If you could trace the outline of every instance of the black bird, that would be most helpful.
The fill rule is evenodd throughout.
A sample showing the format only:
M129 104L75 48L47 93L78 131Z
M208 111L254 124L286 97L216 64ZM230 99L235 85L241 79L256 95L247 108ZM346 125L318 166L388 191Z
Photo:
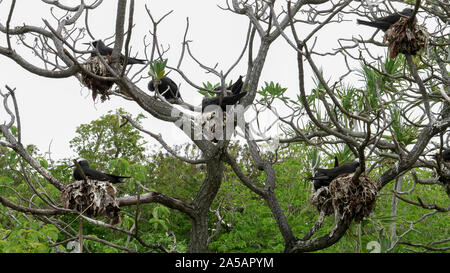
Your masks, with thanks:
M216 97L207 97L203 98L202 103L202 112L205 112L204 111L207 106L214 105L221 106L219 107L223 110L221 111L226 111L226 106L229 105L234 105L243 97L248 93L246 92L241 92L242 90L243 85L242 76L239 76L239 79L229 87L225 89L227 90L225 97L224 95L220 104L220 97L219 93ZM222 87L220 86L213 89L216 91L220 91Z
M309 179L314 181L314 189L317 190L321 187L326 186L327 186L338 176L344 174L349 174L355 172L357 168L358 168L360 164L358 161L353 161L355 162L346 163L340 166L333 168L329 169L325 169L317 168L314 177L313 177Z
M379 18L371 22L358 19L357 18L357 23L377 28L383 30L385 33L389 28L389 27L395 23L403 16L411 16L413 13L413 9L409 8L405 8L404 10L398 13L392 14L385 17Z
M239 79L234 83L233 84L230 88L233 94L239 94L241 92L243 85L242 76L239 76Z
M226 105L234 105L243 97L248 93L246 92L242 92L240 93L231 95L223 97L221 103L220 102L220 96L212 97L207 97L203 98L202 103L202 112L208 107L208 109L206 110L213 110L212 108L207 106L214 105L220 106L220 107L225 113L226 109Z
M175 82L174 82L169 78L165 76L163 78L162 77L158 86L158 90L166 100L177 98L181 99L178 88ZM148 85L148 89L153 92L155 91L154 84L154 80L151 80Z
M98 40L88 43L84 43L90 45L91 45L98 50L100 55L105 56L111 56L113 51L113 49L106 46L102 40ZM144 64L147 62L146 60L129 57L127 63L128 64L132 65L133 64ZM125 60L125 56L121 54L120 57L120 61L122 64ZM97 56L95 53L91 53L91 57Z
M334 158L335 163L334 161L334 167L338 167L339 165L339 161L336 155Z
M241 92L243 84L242 78L244 77L240 76L239 75L239 79L229 87L226 88L227 92L230 89L233 94L237 94ZM223 86L219 86L214 89L216 91L221 91L222 87Z
M447 149L442 152L442 155L443 161L450 161L450 148Z
M131 178L127 176L120 176L109 174L104 173L90 168L89 161L81 158L77 161L80 166L86 177L94 180L103 181L107 181L114 184L115 183L119 183L126 182L122 180L126 178ZM73 175L75 180L83 180L83 178L81 174L76 167L73 173Z

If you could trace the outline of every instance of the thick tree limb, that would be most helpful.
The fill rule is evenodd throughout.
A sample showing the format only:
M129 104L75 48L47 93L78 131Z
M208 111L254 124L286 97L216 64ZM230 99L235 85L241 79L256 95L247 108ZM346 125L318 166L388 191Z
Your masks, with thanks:
M164 205L170 208L178 210L185 213L191 217L195 216L195 211L191 204L186 203L186 202L179 199L174 198L159 192L148 192L150 193L141 194L139 197L139 201L137 196L132 196L122 197L118 198L119 206L128 206L135 205L139 202L140 204L153 203L159 203Z

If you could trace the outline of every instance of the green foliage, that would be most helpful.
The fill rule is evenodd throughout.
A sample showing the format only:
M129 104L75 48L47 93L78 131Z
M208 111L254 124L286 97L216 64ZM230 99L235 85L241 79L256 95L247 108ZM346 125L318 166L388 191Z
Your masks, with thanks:
M284 101L288 101L288 97L284 96L284 94L287 90L287 88L283 88L277 83L272 82L274 81L269 82L271 83L265 82L265 86L261 88L261 90L257 92L262 96L261 101L262 102L266 102L270 104L274 99L279 99Z
M39 162L42 167L46 169L49 167L49 163L48 162L45 158L41 157L40 159L39 157Z
M404 119L401 112L402 110L396 105L392 105L390 109L391 116L392 122L392 129L396 138L398 142L406 146L407 145L414 143L417 137L418 132L418 128L410 125L406 125L405 118ZM390 137L385 137L388 138Z
M150 63L150 70L148 74L154 79L157 81L161 80L165 75L165 70L168 60L168 59L164 60L156 60Z
M404 55L400 55L399 54L397 58L392 59L386 54L384 62L380 63L379 65L379 69L384 72L391 76L383 75L382 74L382 78L384 82L390 82L395 84L396 80L389 76L398 77L402 75L402 70L404 67L403 65L405 61L405 59Z
M212 83L208 81L209 82L203 83L203 87L204 89L213 90L217 87L220 86L220 83L212 84ZM197 92L206 97L213 97L216 96L212 93L202 90L198 90Z
M324 85L318 76L314 74L313 78L312 79L316 87L313 90L313 92L325 92L325 87ZM322 68L320 68L319 72L322 78L324 78L324 73ZM328 80L326 83L328 84Z
M284 248L283 240L273 217L264 200L253 193L240 182L231 169L227 166L217 200L213 204L214 210L221 203L221 214L225 223L210 245L210 252L282 252ZM304 235L316 221L318 214L308 201L312 185L307 179L310 174L304 166L309 166L312 159L322 159L315 162L321 167L331 167L334 161L332 156L317 155L318 150L299 143L279 152L279 163L274 165L277 178L277 185L275 192L296 236ZM203 167L184 163L167 154L157 153L150 156L145 164L133 164L120 158L110 164L110 169L118 169L135 177L142 176L140 181L146 187L186 200L193 198L204 178ZM425 213L423 209L400 203L398 217L390 216L392 194L387 186L377 202L377 209L369 218L365 219L359 224L352 224L345 236L334 245L318 252L369 252L373 250L367 247L373 242L380 244L382 253L387 251L391 245L389 228L394 222L397 226L397 234L401 234L410 228L408 221L415 221ZM68 238L51 225L44 225L38 221L25 218L18 213L16 219L22 224L18 226L16 221L4 216L7 209L0 206L0 235L5 236L11 232L7 239L0 241L0 252L53 252L48 236L55 242ZM173 245L173 239L169 234L174 233L177 238L177 251L185 251L189 240L190 221L185 215L157 204L139 206L139 235L148 243L159 243L170 249ZM437 214L429 217L416 226L415 230L407 234L404 239L413 242L429 242L445 238L450 219L444 214ZM239 165L255 181L261 186L265 175L254 168L247 147L235 144L230 147L230 154L240 153ZM426 202L434 202L438 205L445 206L447 198L439 186L417 185L413 195L404 197L413 200L419 195ZM120 245L126 245L127 236L84 222L84 233L91 237L96 237ZM135 225L135 207L123 207L121 213L123 217L119 227L129 230ZM114 253L122 251L95 241L85 240L86 246L93 252ZM327 217L322 229L314 236L322 236L334 228L334 217ZM0 180L1 185L15 185L16 190L24 192L26 187L20 188L12 177L1 175ZM343 146L335 151L342 163L348 156L347 148ZM72 215L60 216L64 222L71 223L72 228L77 229L77 222ZM136 187L134 183L130 182L130 187L121 188L123 194L136 194ZM129 247L143 252L148 250L133 239L129 243ZM216 228L217 217L211 212L209 220L211 232ZM197 153L191 146L176 149L192 155ZM404 190L409 189L414 181L410 179L404 179ZM398 244L392 252L405 252L407 247ZM50 185L45 191L57 199L58 191L53 192ZM7 199L19 202L10 191ZM418 174L425 178L432 174L424 172Z
M336 95L338 99L340 99L342 107L348 111L349 112L360 112L364 110L361 102L363 101L362 98L362 92L356 88L350 87L340 89L336 89Z
M59 235L58 229L52 225L41 225L36 222L25 221L22 217L22 225L17 226L14 230L7 230L0 227L0 235L5 234L6 239L0 241L0 253L48 253L53 251L49 243L49 239L56 243Z
M362 65L362 73L365 78L366 86L366 97L368 101L368 106L369 104L370 108L365 110L376 110L380 108L379 99L378 101L379 93L379 88L378 83L379 85L378 75L376 71L374 70L369 68L368 66Z
M78 156L89 160L94 168L97 167L103 169L110 167L105 164L108 162L116 162L119 158L127 161L131 164L136 163L143 162L145 155L145 142L139 132L130 123L121 124L117 114L113 114L110 110L109 114L105 115L94 121L88 124L82 124L76 130L76 136L70 142L70 146ZM117 113L126 115L129 114L120 108ZM140 115L134 120L138 123L144 116Z
M170 212L168 208L161 205L157 205L153 210L152 215L154 217L149 220L149 223L152 224L154 229L157 230L160 228L167 233L168 229L169 217Z
M214 84L208 81L203 83L202 84L204 89L211 90L211 91L220 86L221 85L220 83L216 83ZM198 93L206 97L215 97L216 95L214 93L205 91L203 90L197 90ZM228 84L224 84L227 86L231 86L233 83L232 79Z
M18 128L16 126L12 126L11 125L10 130L14 137L17 137L18 135Z

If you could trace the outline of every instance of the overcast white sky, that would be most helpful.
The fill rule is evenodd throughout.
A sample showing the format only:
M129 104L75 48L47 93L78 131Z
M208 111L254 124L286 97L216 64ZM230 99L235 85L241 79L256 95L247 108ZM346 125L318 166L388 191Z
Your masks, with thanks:
M0 89L5 92L5 84L17 89L17 96L21 114L24 144L36 144L42 152L47 151L51 142L52 158L76 157L69 147L69 142L75 135L76 126L96 119L110 111L121 107L132 114L145 113L137 104L114 97L104 103L93 103L90 90L82 86L74 77L67 79L49 79L36 76L26 71L4 56L0 56ZM146 34L150 40L149 30L152 26L145 9L145 3L150 8L154 17L159 18L171 10L175 11L159 25L159 40L166 48L170 43L170 49L168 53L169 65L176 66L181 50L181 44L186 24L186 16L190 21L188 39L193 41L190 45L194 55L206 65L213 66L218 62L218 70L226 71L239 55L243 47L248 26L248 19L216 7L225 4L225 0L198 0L194 1L178 0L155 0L149 1L137 0L135 10L135 21L136 27L133 31L133 53L137 52L140 58L144 57L142 38ZM267 59L259 86L263 85L265 81L273 81L288 89L288 95L294 97L298 92L296 54L281 37L273 45ZM50 6L40 1L30 1L18 0L11 23L12 27L25 23L31 25L43 26L42 18L48 19L51 24L55 22L50 14ZM104 1L100 7L90 13L90 28L94 35L101 40L114 34L117 1ZM361 34L361 28L352 21L325 27L319 34L317 49L337 48L337 38L343 37L351 38L354 34ZM146 113L147 118L143 123L146 129L162 134L169 143L178 144L187 142L188 138L171 124L160 121ZM198 85L205 81L218 82L217 78L204 72L186 55L182 68L186 75ZM171 72L171 78L182 85L180 91L186 102L200 106L202 97L175 72ZM321 63L327 76L341 74L345 68L341 58L328 58ZM227 81L234 80L240 75L245 75L247 59L245 55L243 59L230 75ZM5 25L10 1L3 1L0 5L0 22ZM367 27L363 27L363 35L369 36L374 32ZM0 34L0 46L6 46L5 34ZM147 90L147 81L143 81L138 84L143 90ZM0 110L0 123L5 120L5 112ZM60 1L72 6L80 1ZM306 34L309 29L299 28L299 32ZM150 138L145 137L151 143L155 143ZM90 42L89 36L83 42ZM19 47L13 38L15 48ZM312 78L312 73L306 77Z

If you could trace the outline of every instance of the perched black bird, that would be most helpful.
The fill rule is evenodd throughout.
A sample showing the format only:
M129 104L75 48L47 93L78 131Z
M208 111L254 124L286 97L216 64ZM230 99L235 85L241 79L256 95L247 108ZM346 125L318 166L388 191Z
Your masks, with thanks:
M338 167L339 166L339 162L337 157L335 155L334 159L335 163L334 162L334 167Z
M442 155L443 161L450 161L450 148L446 149L442 152Z
M405 8L404 10L398 13L392 14L385 17L379 18L371 22L358 19L357 18L357 23L377 28L383 30L384 32L388 30L390 26L397 22L401 17L402 15L405 16L411 16L413 13L413 9L409 8Z
M105 56L111 56L113 51L113 49L106 46L102 40L95 40L97 41L93 41L90 43L84 43L90 45L91 45L98 50L100 55ZM133 64L144 64L147 62L146 60L129 57L127 63L128 64L132 65ZM122 64L125 60L125 56L121 54L120 59L120 60ZM94 53L91 53L91 57L98 56Z
M239 79L234 83L233 84L230 88L233 94L237 94L241 92L242 91L243 83L242 76L239 76Z
M227 90L225 97L224 95L220 104L220 94L215 97L207 97L203 98L202 103L202 112L205 112L204 111L207 106L214 105L221 106L219 107L223 110L221 111L226 111L226 106L229 105L234 105L243 97L248 93L246 92L241 92L242 90L243 85L242 76L240 76L238 80L229 87L227 87L226 92ZM216 91L220 91L222 87L220 86L213 89Z
M220 102L220 96L212 97L207 97L203 98L202 103L202 113L208 107L207 111L208 110L210 109L209 105L215 105L219 106L223 110L221 111L226 111L226 106L229 105L234 105L243 97L248 93L246 92L242 92L237 94L226 96L223 97L221 103Z
M175 82L174 82L169 78L165 76L163 78L162 77L158 86L158 90L166 100L177 98L181 98L178 88ZM155 81L151 80L148 85L148 90L154 92L155 90L154 86L154 82Z
M353 161L355 162L346 163L340 166L333 168L329 169L325 169L317 168L314 177L313 177L309 179L314 181L314 189L316 190L320 188L320 187L327 186L338 176L344 174L349 174L355 172L357 168L358 168L360 164L358 161Z
M242 76L239 76L239 79L229 87L226 88L226 90L232 90L230 91L234 94L237 94L241 92L243 85ZM214 89L215 91L219 91L223 88L220 86L219 86Z
M86 177L94 180L103 181L107 181L111 183L122 183L124 178L131 178L127 176L120 176L108 174L95 170L90 168L88 160L82 158L77 161L80 166ZM83 178L81 174L76 167L73 173L73 175L75 180L83 180Z

